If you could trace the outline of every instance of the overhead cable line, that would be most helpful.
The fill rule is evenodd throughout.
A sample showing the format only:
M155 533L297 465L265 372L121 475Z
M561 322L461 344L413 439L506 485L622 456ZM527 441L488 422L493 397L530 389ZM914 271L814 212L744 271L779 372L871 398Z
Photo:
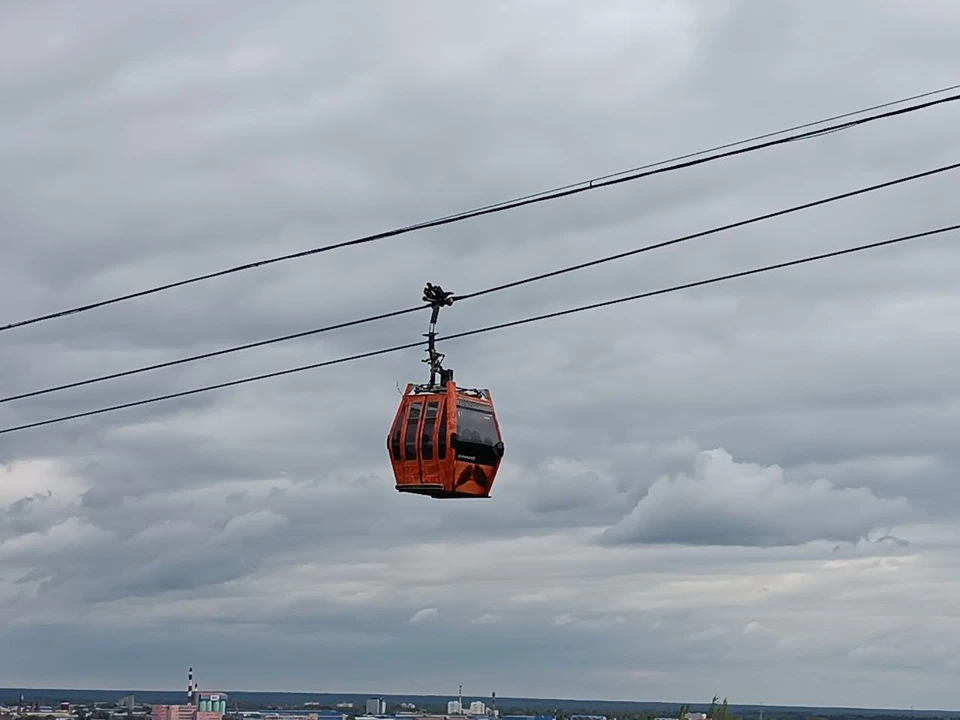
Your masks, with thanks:
M948 226L885 240L769 265L601 302L590 304L438 337L436 343L473 336L547 320L661 295L709 285L784 268L882 247L953 231L960 230L960 223ZM415 348L426 346L427 341L419 341L366 352L330 360L177 392L21 425L0 430L1 435L28 429L184 397L331 366Z
M425 304L386 313L366 317L259 341L252 342L186 357L99 376L83 380L0 398L0 404L47 394L129 376L160 369L180 365L255 348L288 341L407 314L430 308Z
M602 264L698 238L741 227L849 198L960 168L959 162L865 187L745 219L676 238L592 260L511 282L502 284L464 295L454 296L455 301L473 298L508 289Z
M623 259L635 255L786 215L960 168L959 162L808 202L792 206L672 239L528 277L458 296L452 296L455 302L479 297L598 265ZM403 309L258 341L243 344L149 365L0 398L0 404L38 396L201 360L316 335L340 329L404 315L428 309L430 305L424 304Z
M896 109L812 131L797 134L704 157L696 157L716 151L712 149L681 156L650 165L637 172L624 171L591 179L549 191L430 220L341 242L243 264L95 302L2 325L1 332L49 320L68 316L133 299L208 280L285 261L302 258L346 247L368 243L428 228L441 226L473 218L561 198L654 175L673 171L782 144L813 138L828 132L835 132L883 119L914 112L960 99L960 93L904 108ZM760 138L771 137L788 131L777 131L746 140L721 146L721 148L745 144ZM797 127L807 127L828 121L824 120ZM885 104L887 106L908 101L906 99ZM856 111L839 117L846 117L866 111ZM943 90L956 89L959 85ZM695 158L676 162L683 158Z
M817 120L731 142L694 152L596 177L589 181L583 181L569 184L484 206L471 210L446 216L442 219L453 218L480 210L496 208L518 201L530 199L579 186L587 182L598 182L630 173L641 171L719 151L795 131L873 111L959 89L960 84L954 85L875 105ZM837 129L828 129L810 137L815 137L837 131ZM840 130L848 128L844 125L837 128Z

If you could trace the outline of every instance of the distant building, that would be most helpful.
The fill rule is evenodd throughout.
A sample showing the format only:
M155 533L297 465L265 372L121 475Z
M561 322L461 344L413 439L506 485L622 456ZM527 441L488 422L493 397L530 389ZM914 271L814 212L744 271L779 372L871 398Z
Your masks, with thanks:
M459 700L448 701L447 708L447 713L451 715L457 715L462 714L462 709L461 704Z
M224 713L212 711L201 710L192 705L151 705L151 714L152 720L222 720Z
M198 709L192 705L179 705L151 705L151 717L155 720L194 720L194 715Z
M366 701L366 706L365 710L368 715L382 715L386 713L386 702L381 698L371 698Z
M482 715L486 713L486 708L485 704L481 701L474 701L470 703L469 710L468 708L467 712L472 715Z
M227 713L228 694L221 691L209 691L199 692L196 692L194 702L198 711L216 713L222 716Z

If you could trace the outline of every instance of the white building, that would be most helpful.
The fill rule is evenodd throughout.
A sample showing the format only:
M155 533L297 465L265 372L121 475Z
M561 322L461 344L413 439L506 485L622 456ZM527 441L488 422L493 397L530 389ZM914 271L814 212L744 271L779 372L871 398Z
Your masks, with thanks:
M386 702L381 698L371 698L366 701L365 711L369 715L382 715L386 713Z
M448 701L447 708L447 715L457 715L462 714L461 704L459 700Z

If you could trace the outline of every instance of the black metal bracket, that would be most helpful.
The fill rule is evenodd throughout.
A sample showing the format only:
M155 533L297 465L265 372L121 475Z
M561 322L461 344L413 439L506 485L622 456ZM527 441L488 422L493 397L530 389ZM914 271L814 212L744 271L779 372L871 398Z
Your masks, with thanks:
M436 332L436 325L441 307L453 305L453 293L444 291L440 286L427 282L423 292L423 301L428 303L432 309L429 331L425 336L428 340L427 357L422 361L430 365L430 378L429 383L430 387L436 387L438 374L440 378L440 385L444 386L453 380L453 371L444 369L442 365L445 355L437 351L435 346Z

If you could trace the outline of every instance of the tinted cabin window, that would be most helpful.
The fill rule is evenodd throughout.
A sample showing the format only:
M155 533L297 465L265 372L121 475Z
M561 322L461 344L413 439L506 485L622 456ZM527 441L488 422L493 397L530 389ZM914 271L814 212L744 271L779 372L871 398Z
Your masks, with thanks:
M405 415L404 413L400 413L397 418L395 423L391 431L390 446L391 452L393 459L397 461L401 460L401 438Z
M425 460L433 458L434 438L438 408L438 402L433 401L427 404L424 420L424 425L422 434L421 457Z
M457 400L457 430L458 436L462 441L489 446L494 446L499 440L498 434L492 410L489 406L465 400Z
M418 402L410 406L409 414L407 422L404 447L406 460L415 460L417 457L417 447L416 443L417 428L421 412L422 404Z
M445 402L441 402L439 413L439 425L437 443L437 457L441 460L445 459L446 455L447 439L447 421L446 406Z

